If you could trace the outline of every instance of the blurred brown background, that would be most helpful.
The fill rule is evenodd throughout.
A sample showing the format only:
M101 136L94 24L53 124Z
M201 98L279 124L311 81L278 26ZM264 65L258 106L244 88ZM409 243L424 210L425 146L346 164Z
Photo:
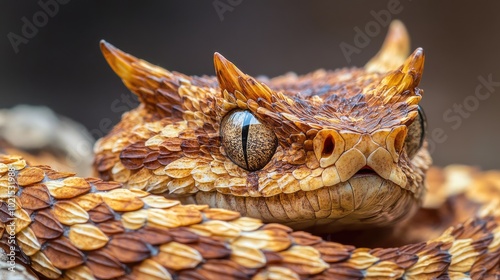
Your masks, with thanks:
M434 143L433 155L436 164L463 163L479 165L485 168L500 168L500 134L498 121L500 117L500 85L491 87L492 94L485 100L475 99L474 95L480 76L500 82L500 1L479 1L460 3L449 1L306 1L281 0L277 1L224 0L196 1L64 1L44 19L41 3L58 3L53 1L0 1L0 108L7 108L22 103L45 105L84 124L96 138L106 132L118 121L122 112L131 106L121 99L129 93L102 59L98 46L99 39L104 39L132 54L169 69L192 75L213 74L212 56L215 50L220 52L248 73L255 75L263 74L273 76L292 71L302 74L320 68L333 69L346 66L361 66L377 52L384 38L387 28L378 23L379 31L372 25L369 41L350 57L350 64L339 47L342 42L355 46L356 26L363 30L375 19L373 14L392 7L391 18L401 19L406 25L412 37L412 48L424 47L427 57L425 73L421 85L425 92L423 105L428 117L430 134L437 129L442 134L431 139ZM23 16L31 23L37 20L39 27L35 35L23 36ZM466 106L461 116L450 109L465 102ZM13 34L25 37L17 47L12 45Z

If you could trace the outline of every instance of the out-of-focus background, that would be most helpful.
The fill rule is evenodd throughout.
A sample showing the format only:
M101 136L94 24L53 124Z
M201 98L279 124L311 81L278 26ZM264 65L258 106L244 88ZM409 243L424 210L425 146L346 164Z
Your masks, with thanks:
M105 39L125 51L171 70L191 75L213 74L212 56L215 51L222 53L249 74L274 76L290 71L303 74L318 68L333 69L348 66L361 66L377 52L385 36L388 19L400 19L405 23L412 37L412 48L423 47L427 57L424 76L421 86L426 92L422 103L429 119L429 135L435 164L464 163L490 168L500 168L500 82L500 44L500 1L476 1L472 2L391 0L385 1L310 1L281 0L277 1L233 0L189 1L99 1L41 0L37 1L0 1L0 108L9 108L17 104L45 105L62 114L84 124L95 138L107 133L125 111L135 106L136 101L106 64L99 51L98 41Z

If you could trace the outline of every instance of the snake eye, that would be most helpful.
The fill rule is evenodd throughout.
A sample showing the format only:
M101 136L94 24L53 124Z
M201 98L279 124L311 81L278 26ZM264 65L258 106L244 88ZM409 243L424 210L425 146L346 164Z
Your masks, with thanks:
M220 131L223 145L227 155L233 162L242 168L251 171L255 171L261 169L270 161L276 150L278 142L276 136L272 130L260 122L248 111L243 110L233 110L225 116L222 121Z
M426 117L422 108L419 105L418 110L418 115L414 121L408 127L408 132L407 136L405 140L405 145L407 153L410 159L414 157L414 156L422 146L425 137L426 125Z

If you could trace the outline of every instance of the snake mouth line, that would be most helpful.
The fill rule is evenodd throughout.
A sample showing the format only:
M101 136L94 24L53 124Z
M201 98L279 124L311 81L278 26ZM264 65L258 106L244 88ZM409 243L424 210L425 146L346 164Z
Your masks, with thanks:
M222 208L239 212L244 216L261 219L266 222L282 223L296 230L304 230L318 234L336 232L348 228L354 229L390 225L402 219L408 215L409 211L418 205L414 195L393 182L383 178L376 174L365 174L351 177L348 181L308 191L302 190L292 193L282 193L268 197L236 196L229 193L211 192L198 192L192 196L180 199L185 203L205 204L213 207ZM408 209L404 211L399 209Z
M352 178L359 177L369 176L378 175L372 168L367 165L363 167L352 176Z

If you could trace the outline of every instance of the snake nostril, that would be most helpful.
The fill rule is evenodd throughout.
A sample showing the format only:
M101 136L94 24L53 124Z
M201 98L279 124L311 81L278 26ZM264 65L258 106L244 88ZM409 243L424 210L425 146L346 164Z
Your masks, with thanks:
M323 157L327 157L331 155L334 149L334 140L332 136L330 135L325 139L323 147L322 154Z

